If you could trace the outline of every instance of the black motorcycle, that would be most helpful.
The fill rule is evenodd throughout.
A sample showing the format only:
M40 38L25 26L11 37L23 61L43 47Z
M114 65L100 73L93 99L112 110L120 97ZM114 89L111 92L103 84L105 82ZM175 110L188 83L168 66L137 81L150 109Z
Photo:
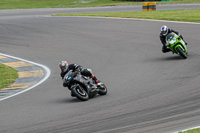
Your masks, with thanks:
M79 72L73 72L71 69L64 77L63 82L64 86L68 87L71 91L71 95L77 97L79 100L86 101L90 98L91 98L98 94L101 95L106 95L107 93L107 87L102 83L98 83L98 85L95 84L93 80L89 77L84 76Z

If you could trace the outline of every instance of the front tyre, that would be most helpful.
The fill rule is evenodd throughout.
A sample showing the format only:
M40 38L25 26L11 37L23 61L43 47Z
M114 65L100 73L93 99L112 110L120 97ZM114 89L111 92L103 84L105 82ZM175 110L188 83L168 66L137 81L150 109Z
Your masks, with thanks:
M78 98L79 100L86 101L90 98L89 97L87 93L83 88L82 86L81 88L81 86L77 84L78 85L74 85L71 89L72 94Z
M181 56L185 59L187 58L187 56L184 52L180 47L177 47L176 49L177 51L180 55Z

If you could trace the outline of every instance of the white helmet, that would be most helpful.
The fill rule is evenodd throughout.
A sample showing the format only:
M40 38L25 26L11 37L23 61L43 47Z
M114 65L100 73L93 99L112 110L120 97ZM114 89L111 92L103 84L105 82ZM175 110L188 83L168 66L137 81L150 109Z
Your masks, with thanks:
M59 65L60 69L61 67L62 72L66 72L68 68L68 64L67 61L61 61L61 63Z
M161 28L161 31L162 35L166 36L168 33L168 27L165 25L164 24Z

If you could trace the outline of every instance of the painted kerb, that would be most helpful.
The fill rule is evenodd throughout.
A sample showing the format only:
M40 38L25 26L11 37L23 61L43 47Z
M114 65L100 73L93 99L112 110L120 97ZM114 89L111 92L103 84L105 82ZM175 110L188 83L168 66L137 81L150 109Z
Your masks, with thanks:
M18 77L16 81L12 84L9 86L5 88L1 88L0 91L0 101L8 98L22 93L29 90L45 81L50 75L50 69L45 66L26 60L15 57L0 53L0 63L9 66L18 71Z

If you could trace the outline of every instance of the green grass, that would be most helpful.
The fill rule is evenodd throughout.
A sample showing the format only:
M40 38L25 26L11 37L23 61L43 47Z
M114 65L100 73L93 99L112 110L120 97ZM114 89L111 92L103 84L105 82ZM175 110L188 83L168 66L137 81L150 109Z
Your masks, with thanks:
M55 16L90 16L107 17L113 17L130 18L148 19L164 20L175 21L193 22L195 22L200 23L200 9L188 9L184 10L173 10L165 11L167 10L159 11L152 11L134 12L109 12L91 13L74 13L58 14L52 15Z
M136 2L125 0L87 0L0 0L0 9L18 9L35 8L57 8L74 7L86 7L103 6L108 6L123 5L142 4L142 2ZM159 4L168 3L200 3L200 0L171 0L173 1L169 1L157 2Z
M196 128L198 129L187 130L189 131L179 132L180 133L200 133L200 128Z
M1 64L0 65L0 89L8 86L14 82L18 77L17 70L14 69L8 66Z

